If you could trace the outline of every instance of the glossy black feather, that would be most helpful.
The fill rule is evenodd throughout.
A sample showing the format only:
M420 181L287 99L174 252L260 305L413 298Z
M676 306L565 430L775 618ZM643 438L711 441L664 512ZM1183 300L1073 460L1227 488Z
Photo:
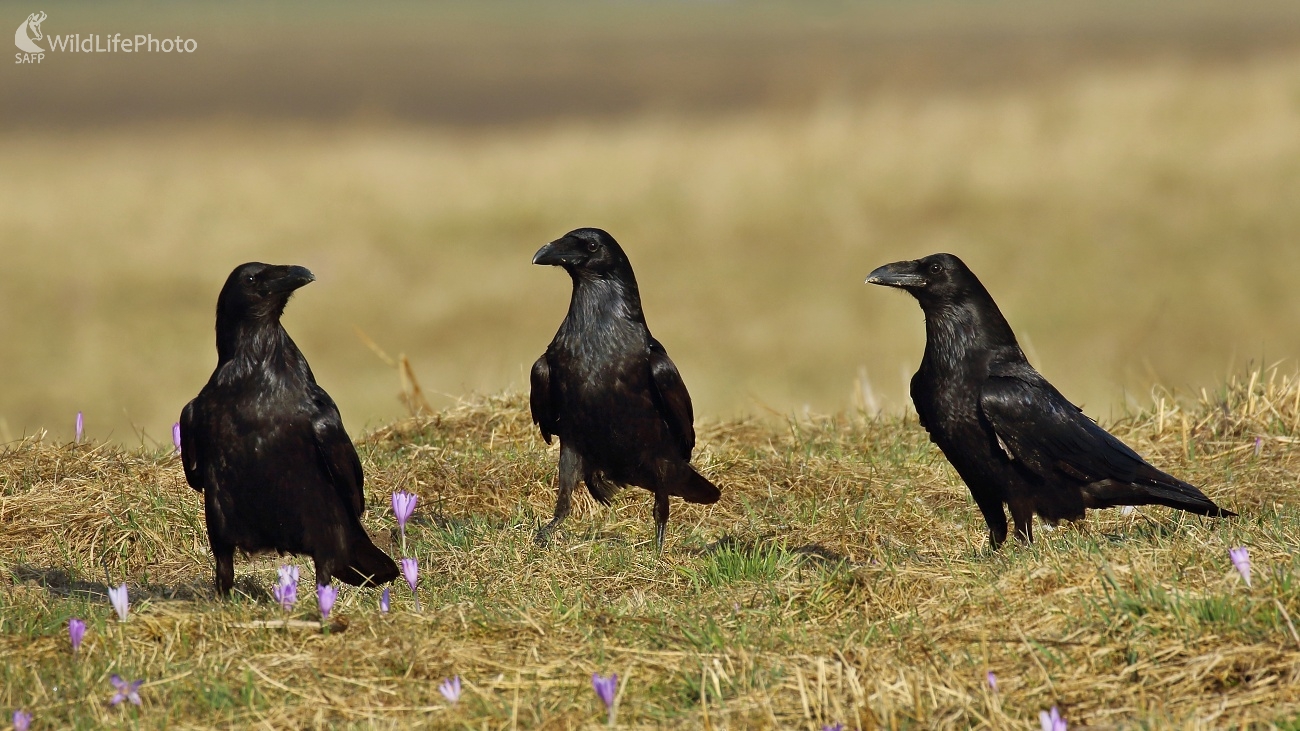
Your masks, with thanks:
M693 408L689 395L677 369L660 343L653 338L649 338L649 364L656 402L656 407L668 426L673 438L678 444L682 458L689 460L695 444L695 434L693 424Z
M1067 400L1028 363L1003 315L976 276L954 255L937 254L919 260L889 264L874 271L867 282L905 289L919 301L926 318L927 340L922 365L911 381L911 396L924 427L967 484L988 525L993 546L1005 540L1008 526L1002 504L1009 506L1019 538L1032 541L1032 517L1035 512L1050 522L1083 519L1086 509L1128 505L1163 505L1207 516L1224 517L1235 515L1218 507L1196 487L1156 469Z
M317 583L328 583L333 576L353 585L391 581L399 575L394 561L373 544L360 523L364 502L362 466L333 400L316 382L305 358L280 324L280 315L293 290L313 280L304 268L249 263L234 269L222 290L217 309L218 364L205 388L181 412L182 460L188 484L204 493L205 518L216 565L218 592L228 594L233 584L233 551L272 551L313 556Z
M651 336L643 315L636 280L625 254L611 236L598 229L577 229L540 249L533 263L561 266L572 276L573 288L569 310L549 347L532 368L530 404L533 418L547 442L558 435L561 447L559 490L555 518L538 533L541 542L568 516L571 491L580 476L596 500L607 504L620 485L636 485L656 493L657 540L661 547L670 495L698 503L713 503L721 492L688 464L695 442L691 399L676 367L661 344Z
M551 376L550 367L545 354L535 362L530 375L530 405L533 421L540 428L543 438L548 445L552 443L552 438L557 430L557 418L552 406L555 400L551 385Z

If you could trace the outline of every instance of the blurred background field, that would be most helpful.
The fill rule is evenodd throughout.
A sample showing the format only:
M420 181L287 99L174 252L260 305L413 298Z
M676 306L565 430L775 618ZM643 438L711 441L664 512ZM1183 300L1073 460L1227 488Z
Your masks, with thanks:
M468 394L525 388L527 368L549 341L567 306L569 284L562 272L528 265L536 248L576 226L603 226L625 246L639 275L649 324L680 366L702 417L868 408L900 412L925 339L920 311L908 297L862 284L875 265L943 250L961 255L991 289L1039 369L1094 416L1118 415L1129 398L1145 403L1153 384L1194 393L1252 362L1293 361L1300 344L1300 3L1058 3L1011 0L991 3L843 3L627 2L383 4L47 4L46 33L148 33L197 39L195 55L49 54L40 66L6 65L0 87L0 437L7 441L43 428L67 439L80 409L91 437L130 444L166 439L171 422L212 371L214 298L230 269L247 259L307 265L319 278L292 301L284 320L355 433L399 416L398 377L356 332L394 356L405 352L435 408ZM13 25L35 9L8 8Z

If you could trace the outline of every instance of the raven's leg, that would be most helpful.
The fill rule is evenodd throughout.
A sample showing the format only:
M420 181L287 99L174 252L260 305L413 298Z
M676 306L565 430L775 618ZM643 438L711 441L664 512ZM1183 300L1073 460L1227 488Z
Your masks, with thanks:
M328 586L332 581L334 573L334 560L331 558L313 556L316 585L321 586Z
M216 589L219 595L224 598L228 598L232 592L234 580L234 569L233 562L235 549L234 545L226 545L222 542L212 541L211 546L215 560Z
M553 519L537 532L535 539L536 545L545 546L548 542L550 535L570 514L572 493L582 471L582 460L578 452L563 440L561 440L558 483L558 495Z
M663 547L668 519L670 510L669 503L669 495L666 489L661 488L655 492L655 496L654 515L656 527L656 547L659 554L663 554Z
M209 489L204 493L205 505L205 522L215 565L215 584L218 595L223 598L228 598L232 592L234 580L234 571L233 560L236 546L224 536L222 514L213 490Z
M976 502L982 513L989 530L990 546L996 550L1004 543L1007 537L1008 529L1007 520L1000 497L988 497L984 498L976 497Z
M1033 541L1032 527L1034 511L1032 503L1019 501L1012 501L1009 505L1015 527L1016 538L1027 544Z

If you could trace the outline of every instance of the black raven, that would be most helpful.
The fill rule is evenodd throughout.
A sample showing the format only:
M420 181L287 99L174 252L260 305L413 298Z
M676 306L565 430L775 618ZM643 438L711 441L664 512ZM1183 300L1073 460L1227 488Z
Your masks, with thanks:
M573 288L569 311L549 347L531 369L531 414L548 445L553 435L560 437L559 492L553 520L539 530L536 541L544 544L551 532L569 515L572 492L580 475L594 499L607 505L621 485L637 485L655 493L656 546L662 551L671 495L697 504L717 502L721 491L688 463L695 443L692 404L679 372L661 344L650 334L642 310L637 284L629 261L617 242L604 230L581 227L542 247L534 256L533 264L562 266L572 278Z
M1009 505L1018 538L1032 542L1032 517L1036 512L1049 523L1083 518L1087 508L1159 504L1207 516L1226 517L1236 515L1217 506L1195 487L1153 467L1069 402L1028 363L1009 325L985 288L961 260L951 254L936 254L917 260L887 264L871 272L867 283L903 288L918 300L925 316L927 340L921 367L911 380L910 393L923 426L968 486L989 527L992 547L1005 541L1008 526L1002 503Z
M219 294L216 317L218 364L207 384L181 414L182 463L188 484L203 493L207 530L216 565L216 584L219 594L228 595L233 587L235 549L312 555L318 584L328 584L333 576L352 585L389 582L399 575L394 561L373 544L359 521L364 509L362 466L333 400L316 382L307 362L279 321L292 292L315 280L311 272L302 267L246 263L233 270Z

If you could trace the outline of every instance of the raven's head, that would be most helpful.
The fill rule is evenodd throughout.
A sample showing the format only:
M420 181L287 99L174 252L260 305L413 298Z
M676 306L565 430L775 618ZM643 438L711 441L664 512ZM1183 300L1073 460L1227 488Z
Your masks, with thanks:
M585 275L597 278L613 278L632 282L632 271L628 259L615 239L603 230L595 228L580 228L569 232L559 239L547 244L537 251L532 260L533 264L542 265L562 266L576 277Z
M901 288L913 295L921 304L923 308L932 305L959 303L975 292L985 291L983 287L975 276L957 256L940 252L917 260L890 263L871 271L866 283Z
M314 274L302 266L278 265L251 262L239 266L229 276L219 295L217 308L218 319L229 318L234 321L249 319L278 319L292 293L299 288L315 280Z

